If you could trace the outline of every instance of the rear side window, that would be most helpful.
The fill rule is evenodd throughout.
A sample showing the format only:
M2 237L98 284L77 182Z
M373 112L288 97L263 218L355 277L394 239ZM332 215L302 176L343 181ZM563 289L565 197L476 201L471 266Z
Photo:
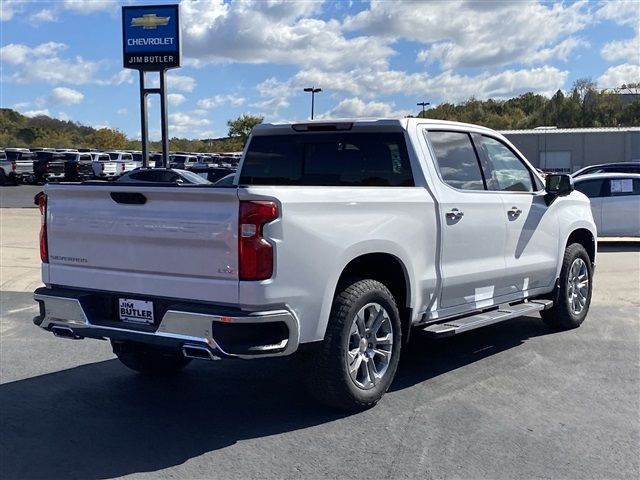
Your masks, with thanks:
M403 133L300 133L287 135L261 136L253 137L247 151L240 179L240 184L259 185L376 186L414 186L414 182Z
M605 183L604 180L589 180L575 183L575 189L584 194L588 197L591 198L601 197L605 195L603 189Z
M459 132L429 131L428 136L434 150L438 167L443 181L452 187L463 190L484 190L483 180L475 150L470 137L467 133Z
M636 195L640 195L640 180L636 179L626 178L608 179L609 185L610 196L621 196Z

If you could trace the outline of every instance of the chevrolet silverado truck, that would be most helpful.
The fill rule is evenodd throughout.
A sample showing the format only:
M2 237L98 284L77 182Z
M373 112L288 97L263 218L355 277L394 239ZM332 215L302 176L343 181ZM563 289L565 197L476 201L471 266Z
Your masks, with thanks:
M109 340L123 365L150 375L180 370L193 359L249 359L297 354L306 363L308 385L319 400L342 409L361 410L375 405L393 381L402 349L415 328L437 337L446 337L539 311L544 321L558 330L579 327L590 306L597 234L587 197L575 190L569 175L548 175L545 185L533 167L509 141L493 130L473 125L423 119L380 119L259 125L252 132L232 186L150 184L146 183L47 185L40 200L42 277L45 286L34 291L41 310L34 323L61 338Z

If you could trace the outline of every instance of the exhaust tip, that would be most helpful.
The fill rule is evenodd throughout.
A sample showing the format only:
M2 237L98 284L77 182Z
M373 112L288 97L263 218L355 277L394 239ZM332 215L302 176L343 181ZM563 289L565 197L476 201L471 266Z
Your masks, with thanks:
M50 329L55 336L60 338L75 339L82 339L83 337L76 335L71 328L67 327L59 326L54 326Z
M196 345L184 345L182 348L182 352L185 357L193 359L214 360L220 360L220 357L215 356L208 348L202 346Z

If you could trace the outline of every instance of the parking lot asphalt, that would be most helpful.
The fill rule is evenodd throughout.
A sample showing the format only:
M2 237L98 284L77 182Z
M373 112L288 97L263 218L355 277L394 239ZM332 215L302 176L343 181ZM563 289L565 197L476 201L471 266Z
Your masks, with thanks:
M349 415L317 405L302 388L303 378L313 372L304 371L295 357L257 361L194 362L180 375L162 379L145 378L128 370L115 359L107 342L63 340L36 328L30 320L38 313L30 292L40 283L37 244L39 221L37 209L0 209L0 479L210 478L455 478L488 479L549 478L584 479L588 478L627 479L640 477L640 244L631 242L600 244L592 309L580 329L555 333L537 317L524 317L447 339L431 340L417 331L403 355L395 383L377 407L362 413Z

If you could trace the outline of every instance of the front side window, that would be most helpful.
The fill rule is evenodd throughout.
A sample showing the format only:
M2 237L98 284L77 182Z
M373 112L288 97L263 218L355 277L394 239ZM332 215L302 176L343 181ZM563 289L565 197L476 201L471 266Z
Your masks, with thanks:
M533 185L530 171L514 153L504 144L498 140L490 137L481 136L481 148L485 155L482 164L483 171L487 184L487 190L502 191L533 192Z
M438 167L443 181L452 187L463 190L484 190L484 184L477 157L469 134L461 132L429 131L427 135L433 147Z

